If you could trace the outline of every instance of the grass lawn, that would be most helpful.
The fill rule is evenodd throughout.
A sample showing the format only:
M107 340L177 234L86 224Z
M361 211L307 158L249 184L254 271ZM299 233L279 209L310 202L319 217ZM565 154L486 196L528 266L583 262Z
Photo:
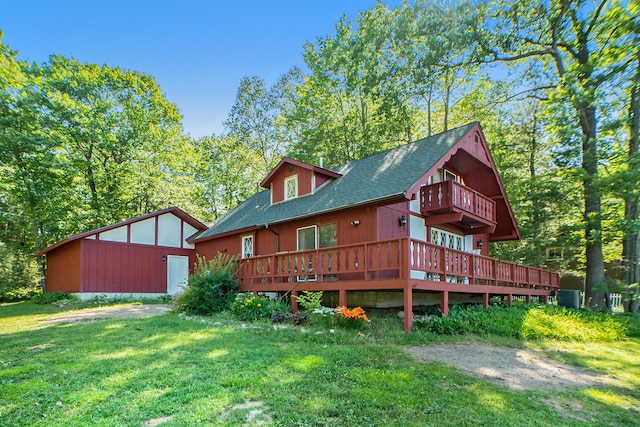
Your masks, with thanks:
M224 315L210 318L185 318L174 313L143 319L124 319L42 326L39 322L57 312L79 309L77 304L63 308L26 302L0 306L0 426L127 426L256 425L313 426L379 425L420 426L519 426L638 425L640 418L640 338L582 343L541 340L532 343L513 339L485 337L443 337L425 332L403 334L401 319L373 317L371 326L363 332L338 330L334 333L312 328L305 332L294 326L276 330L269 322L243 323ZM550 391L514 391L464 374L441 363L419 363L404 352L400 346L429 344L445 340L451 342L476 340L513 346L533 346L543 349L551 358L611 376L611 385L598 388L579 388L564 392Z

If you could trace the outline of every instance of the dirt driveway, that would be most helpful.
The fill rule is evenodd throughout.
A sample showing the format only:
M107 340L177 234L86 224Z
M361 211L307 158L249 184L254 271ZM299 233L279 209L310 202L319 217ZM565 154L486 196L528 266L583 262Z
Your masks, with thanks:
M139 304L137 305L128 305L105 307L96 308L78 312L70 313L52 317L41 322L44 324L56 324L105 319L139 318L160 315L164 314L172 310L172 306L165 304Z
M427 346L405 347L405 351L420 361L437 361L457 368L466 373L495 383L504 385L513 390L565 390L577 387L589 387L602 386L609 382L607 376L593 373L579 368L554 361L547 358L542 351L527 349L500 347L475 343L469 344L443 344Z

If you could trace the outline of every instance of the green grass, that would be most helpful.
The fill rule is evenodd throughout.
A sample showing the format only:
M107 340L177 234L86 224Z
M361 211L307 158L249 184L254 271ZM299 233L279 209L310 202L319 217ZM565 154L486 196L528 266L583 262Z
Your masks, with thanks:
M447 318L439 317L428 318L417 322L417 328L436 333L448 335L460 335L469 334L495 336L528 340L551 339L573 342L585 342L609 340L617 340L629 337L640 338L640 317L619 313L613 315L585 310L575 310L552 305L526 304L518 303L511 307L504 305L496 305L485 308L479 305L467 307L453 307Z
M634 338L588 342L539 339L532 343L505 336L440 336L424 330L403 334L401 319L372 316L371 326L362 332L338 330L334 333L319 329L288 326L275 328L268 322L243 323L223 314L208 318L180 316L174 313L157 317L44 326L38 322L60 311L82 309L81 305L63 307L20 303L0 307L0 426L140 426L150 419L172 417L161 426L266 424L288 426L398 425L403 426L480 426L634 425L640 417L640 339ZM464 340L480 340L496 344L539 347L556 359L612 376L612 384L604 388L580 388L565 392L527 391L516 392L464 374L441 363L420 363L407 356L400 346ZM255 419L247 423L255 409Z

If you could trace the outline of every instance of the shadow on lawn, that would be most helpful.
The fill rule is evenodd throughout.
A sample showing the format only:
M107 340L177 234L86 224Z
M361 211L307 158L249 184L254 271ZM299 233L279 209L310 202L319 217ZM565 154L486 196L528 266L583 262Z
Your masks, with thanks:
M236 425L246 423L257 406L263 415L253 413L253 425L269 419L280 425L470 425L581 425L580 418L552 408L541 409L541 399L574 399L569 393L555 396L532 392L514 393L473 378L440 364L421 364L413 361L397 347L367 344L352 332L318 335L301 333L299 329L290 328L276 331L264 323L244 328L234 322L218 325L183 319L174 314L159 317L51 326L42 329L7 335L0 356L0 425L141 425L151 419L173 416L165 425ZM621 425L629 424L637 414L589 397L582 397L583 405L591 408L597 422L598 413L613 413Z

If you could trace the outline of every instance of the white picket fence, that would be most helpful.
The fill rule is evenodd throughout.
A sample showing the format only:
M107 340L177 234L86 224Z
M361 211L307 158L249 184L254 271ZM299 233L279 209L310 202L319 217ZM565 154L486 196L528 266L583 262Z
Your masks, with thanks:
M610 293L609 295L611 303L612 309L615 310L621 311L622 309L622 295L618 293ZM580 292L581 307L585 307L585 294L584 292Z

